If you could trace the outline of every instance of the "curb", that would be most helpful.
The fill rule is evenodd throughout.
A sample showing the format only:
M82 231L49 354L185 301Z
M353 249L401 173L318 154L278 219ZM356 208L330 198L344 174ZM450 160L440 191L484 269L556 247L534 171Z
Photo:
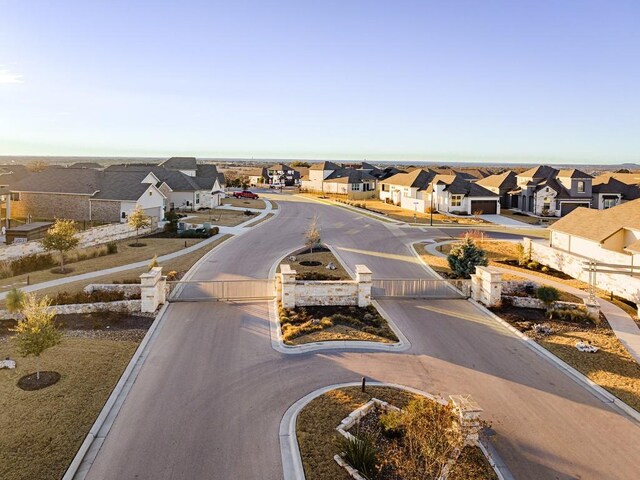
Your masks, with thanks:
M296 427L298 414L312 400L329 391L347 387L360 386L361 382L347 382L319 388L311 392L295 402L287 409L281 420L279 430L279 439L284 480L306 480L297 439ZM499 480L510 480L514 478L495 452L492 446L487 447L478 441L479 446L498 475ZM428 393L418 389L397 384L373 381L367 381L368 386L389 387L404 390L424 397L433 399L434 395ZM491 459L495 454L495 460Z
M123 403L144 362L147 354L152 345L152 336L154 339L164 320L168 303L164 303L154 321L141 342L99 414L61 480L75 480L84 479L98 453L99 447L89 459L88 453L108 418L113 414L113 420L102 437L105 438ZM116 405L122 394L125 394L120 404ZM129 388L125 391L126 384L131 380ZM84 471L79 471L83 463L85 467Z
M274 350L284 354L301 354L316 351L341 350L345 349L394 352L402 352L411 348L411 343L377 301L373 300L372 304L377 308L380 314L387 322L400 341L388 344L378 342L366 341L340 340L321 342L316 342L300 345L286 345L282 339L282 332L280 327L277 292L276 297L269 305L269 310L271 345ZM271 267L269 273L269 278L276 282L276 272L278 265L291 253L289 252L280 257ZM332 247L326 245L352 277L354 276L351 270Z
M640 413L632 407L613 395L603 388L550 352L529 337L489 310L483 305L469 298L468 301L481 311L497 322L517 337L532 350L552 363L577 383L588 389L604 403L608 403L613 404L629 416L635 421L640 422ZM421 262L424 267L433 274L439 276L420 256L417 252L413 244L410 245L411 249ZM438 244L432 244L434 247Z

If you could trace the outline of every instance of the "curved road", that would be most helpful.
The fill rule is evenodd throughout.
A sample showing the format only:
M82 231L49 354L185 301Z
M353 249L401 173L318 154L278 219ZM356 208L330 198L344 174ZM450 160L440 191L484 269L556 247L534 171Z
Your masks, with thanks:
M403 384L436 394L471 394L484 409L483 419L489 421L497 434L491 440L507 466L517 479L636 479L640 429L637 424L567 376L470 303L463 300L386 300L380 303L411 342L411 349L402 353L356 352L345 350L292 355L280 354L271 348L267 303L178 303L169 305L161 330L92 467L88 479L266 479L282 479L278 427L283 414L292 403L312 391L329 384L356 381L365 376L373 380ZM436 229L424 231L382 223L346 210L294 197L278 197L280 215L215 249L191 279L265 278L276 259L299 246L308 221L316 213L320 215L323 241L334 246L349 268L359 263L369 266L377 278L411 278L428 276L407 247L415 240L449 235Z

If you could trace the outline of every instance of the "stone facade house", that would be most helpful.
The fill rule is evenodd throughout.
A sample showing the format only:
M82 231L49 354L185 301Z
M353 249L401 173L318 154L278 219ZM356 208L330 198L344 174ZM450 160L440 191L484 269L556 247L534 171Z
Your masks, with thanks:
M558 170L548 166L539 166L516 175L516 187L509 192L511 199L511 208L516 208L523 212L541 216L564 216L579 207L590 207L592 195L592 176L577 169Z
M630 201L635 200L640 198L640 174L617 174L603 174L594 178L592 184L592 208L605 209Z
M479 179L476 183L490 191L499 195L501 208L511 208L511 197L508 193L515 188L517 184L517 180L515 172L509 170L499 174L490 175L486 177Z
M430 204L433 203L435 210L445 213L468 215L475 214L500 214L500 206L499 195L472 181L467 180L455 175L436 175L427 189L426 192Z

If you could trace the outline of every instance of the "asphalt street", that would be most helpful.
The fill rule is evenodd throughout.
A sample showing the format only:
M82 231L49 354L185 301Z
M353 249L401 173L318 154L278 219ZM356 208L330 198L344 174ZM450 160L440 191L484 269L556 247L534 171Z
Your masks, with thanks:
M87 477L94 480L120 479L282 479L278 426L289 405L310 392L327 385L358 380L363 376L377 381L398 383L445 396L452 394L471 394L484 410L483 419L491 423L495 435L490 439L516 479L637 479L640 432L638 424L597 397L526 346L521 341L468 301L385 299L379 302L411 342L411 349L401 353L330 351L286 356L271 349L267 302L228 303L222 302L173 303L168 307L166 320ZM266 278L275 261L304 243L303 233L312 215L319 214L323 241L333 246L350 269L356 264L366 264L377 278L428 278L428 274L408 248L413 242L426 238L448 238L453 230L412 228L383 223L356 213L293 196L281 196L278 216L219 246L194 273L193 280Z

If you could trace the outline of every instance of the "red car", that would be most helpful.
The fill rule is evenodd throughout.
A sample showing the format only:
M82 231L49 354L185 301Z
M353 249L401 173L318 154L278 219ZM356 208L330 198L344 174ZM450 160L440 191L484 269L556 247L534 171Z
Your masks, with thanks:
M236 198L241 198L258 199L259 197L258 195L252 192L247 190L245 190L238 192L234 192L233 195Z

